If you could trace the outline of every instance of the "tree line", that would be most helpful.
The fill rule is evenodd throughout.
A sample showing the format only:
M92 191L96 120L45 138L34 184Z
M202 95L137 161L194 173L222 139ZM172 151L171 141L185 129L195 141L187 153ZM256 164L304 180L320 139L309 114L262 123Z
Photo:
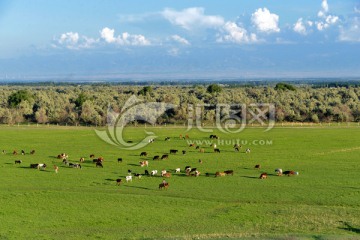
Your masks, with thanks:
M120 113L122 108L129 98L135 95L137 99L147 102L169 103L177 106L167 111L155 120L157 124L170 123L185 123L189 116L189 106L194 105L204 106L201 112L202 121L210 123L216 121L216 107L210 107L219 104L248 104L270 103L275 105L275 122L341 122L360 121L360 86L315 87L300 85L295 86L288 84L280 83L275 86L223 86L218 84L187 86L182 85L174 86L167 86L157 85L153 86L111 85L93 85L89 84L81 85L38 85L6 85L0 87L0 124L34 123L67 124L71 125L82 124L105 126L109 120L107 114L109 107L115 112ZM223 109L222 115L230 114Z

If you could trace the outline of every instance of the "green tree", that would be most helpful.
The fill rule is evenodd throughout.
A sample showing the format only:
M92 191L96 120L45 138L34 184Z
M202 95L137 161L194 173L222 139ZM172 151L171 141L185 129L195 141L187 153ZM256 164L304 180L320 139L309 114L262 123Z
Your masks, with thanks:
M32 95L26 90L18 90L18 91L12 94L8 97L8 106L9 104L10 108L14 108L18 106L21 102L26 101L31 102L32 98Z
M219 93L223 90L222 89L219 85L215 84L212 84L207 87L207 92L211 94L215 93Z
M147 86L143 87L139 92L138 90L138 95L141 95L146 96L147 94L151 94L153 90L151 86Z

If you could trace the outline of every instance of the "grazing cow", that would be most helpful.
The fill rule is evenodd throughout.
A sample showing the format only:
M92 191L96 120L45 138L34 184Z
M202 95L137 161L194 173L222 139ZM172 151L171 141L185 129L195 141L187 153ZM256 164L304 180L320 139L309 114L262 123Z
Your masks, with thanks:
M191 166L186 166L184 169L185 172L186 170L186 169L190 168L191 171Z
M224 171L225 174L228 175L233 175L233 170L228 170Z
M289 171L284 171L283 174L289 176L297 175L300 173L291 170Z
M15 164L21 164L23 162L20 160L15 160Z
M251 152L250 148L247 148L246 151L246 153L250 153Z
M81 169L83 167L78 163L72 165L73 168L77 168Z
M242 147L238 144L234 144L233 148L239 148Z
M168 154L164 154L163 156L162 154L161 160L166 159L168 159L169 155Z
M166 191L169 185L169 183L160 183L159 186L160 191L163 187L165 189Z
M30 164L30 168L38 168L38 165L40 164Z
M99 157L97 158L98 162L103 162L104 160L104 158L103 157Z
M216 135L210 135L210 139L218 139L218 136Z
M65 159L61 162L64 164L68 166L69 166L69 162Z
M195 147L195 145L197 144L193 143L188 146L190 147Z
M187 139L189 139L189 135L187 133L185 137Z
M157 155L153 157L153 160L159 160L161 158L159 157L161 156Z
M186 153L186 151L184 150L182 150L182 154L185 155Z
M59 167L56 165L54 165L54 169L55 173L58 173Z
M30 153L31 155L35 154L35 150L31 150Z
M166 170L162 170L161 172L161 176L162 176L168 172Z
M140 156L145 156L146 157L147 156L147 152L141 152Z
M260 177L258 178L262 179L266 179L267 177L267 173L261 173Z
M171 177L171 173L169 172L168 172L163 175L161 176L169 178Z
M283 172L283 170L279 168L277 169L275 169L275 171L278 176L282 176Z
M25 151L23 150L21 150L21 154L24 155L25 155Z
M196 170L193 174L190 174L190 176L193 176L198 177L200 174L200 172Z
M204 153L205 152L204 148L201 148L199 151L200 153Z
M180 173L181 169L180 168L176 168L175 171L175 173Z
M260 166L262 165L259 164L255 165L254 169L255 168L256 169L260 169L262 167Z
M166 137L165 140L166 141L170 141L170 137Z
M216 148L214 150L215 153L220 153L220 149Z
M141 167L144 167L146 165L148 168L148 161L141 161L139 162Z
M126 176L126 182L132 181L132 177L133 176L130 175Z
M151 176L153 176L157 175L158 170L157 172L157 170L152 170L151 172Z
M96 163L100 161L97 159L93 159L93 163Z
M118 186L122 183L122 179L116 179L116 182Z
M148 139L150 140L147 142L152 143L156 140L154 139Z
M178 151L179 150L171 149L170 150L170 154L176 154Z
M141 179L141 175L142 176L140 173L136 173L133 175L139 179Z
M237 152L239 152L239 147L235 147L234 150Z
M41 163L37 165L37 169L40 169L45 170L47 166L46 164Z
M91 153L90 158L94 158L95 156L96 155L92 154Z
M82 163L86 160L85 159L84 157L81 157L79 161Z
M15 151L14 149L13 154L13 155L17 155L18 154L16 149Z
M200 146L196 146L195 150L196 148L196 150L200 149Z
M215 175L215 177L221 177L226 175L225 172L216 172Z
M131 175L132 174L132 170L128 169L128 175Z
M101 162L99 161L97 162L96 163L96 167L100 167L103 168L103 166Z
M121 163L123 159L122 158L118 158L117 160L118 164L120 161Z
M197 168L191 168L190 173L193 172L197 171Z
M143 172L145 173L143 174L148 176L149 174L148 170L146 170Z

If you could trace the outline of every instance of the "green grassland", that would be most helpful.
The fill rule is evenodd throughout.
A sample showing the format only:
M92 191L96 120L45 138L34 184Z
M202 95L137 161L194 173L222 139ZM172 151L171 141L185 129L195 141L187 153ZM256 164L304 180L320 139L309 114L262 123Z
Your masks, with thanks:
M190 140L179 139L180 134L185 134L185 128L151 128L135 127L126 129L125 138L137 142L145 137L145 130L154 132L158 137L155 142L142 149L134 151L123 150L102 141L91 128L1 126L0 150L5 149L8 154L0 154L0 239L194 239L225 238L246 239L250 238L273 239L360 239L360 179L359 175L360 127L275 128L267 132L260 128L247 128L239 134L226 134L216 130L212 133L207 133L194 129L189 132ZM115 180L126 176L128 168L137 173L143 173L145 169L167 170L172 172L172 177L166 180L170 183L169 190L159 190L158 185L162 180L162 176L136 178L131 182L117 186ZM63 152L68 153L70 162L79 162L80 157L86 157L82 169L68 168L56 156ZM183 171L186 164L197 168L202 174L198 177L186 176ZM179 153L170 156L168 160L152 161L153 156L168 153L170 149L178 149ZM275 168L298 171L299 176L275 176ZM210 134L218 134L220 140L213 140L222 153L214 153L208 142ZM96 168L89 156L93 154L104 157L104 168ZM204 141L205 154L188 146L190 141ZM204 175L230 169L234 170L234 176L217 177ZM30 163L46 163L49 167L45 170L29 169ZM240 152L234 152L233 143L239 138L242 144ZM14 149L27 151L26 155L11 155ZM139 167L140 160L149 160L149 167ZM259 176L263 171L268 173L268 179L260 180ZM139 157L141 151L148 151L149 157ZM54 173L53 164L59 165L59 173ZM181 167L182 173L173 173L176 167ZM21 159L23 164L13 164L16 159ZM261 170L254 169L255 164L261 164ZM251 148L251 153L245 154L246 147ZM27 154L33 149L37 150L34 155ZM122 163L117 162L118 157L124 158ZM182 149L188 152L184 155L180 154ZM171 141L164 141L165 137L170 137Z

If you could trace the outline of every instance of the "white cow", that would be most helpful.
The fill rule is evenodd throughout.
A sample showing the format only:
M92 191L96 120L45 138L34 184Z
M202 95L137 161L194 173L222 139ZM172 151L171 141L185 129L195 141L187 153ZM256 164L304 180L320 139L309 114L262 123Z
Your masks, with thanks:
M132 181L132 176L130 175L131 176L126 176L126 182Z
M158 171L156 170L152 170L151 172L151 176L152 176L156 175Z
M275 168L275 171L279 177L280 176L283 174L283 170L281 168L277 168L276 170Z
M168 172L166 170L162 170L161 172L161 176L163 176Z
M176 168L175 171L175 173L180 173L181 169L180 168Z

